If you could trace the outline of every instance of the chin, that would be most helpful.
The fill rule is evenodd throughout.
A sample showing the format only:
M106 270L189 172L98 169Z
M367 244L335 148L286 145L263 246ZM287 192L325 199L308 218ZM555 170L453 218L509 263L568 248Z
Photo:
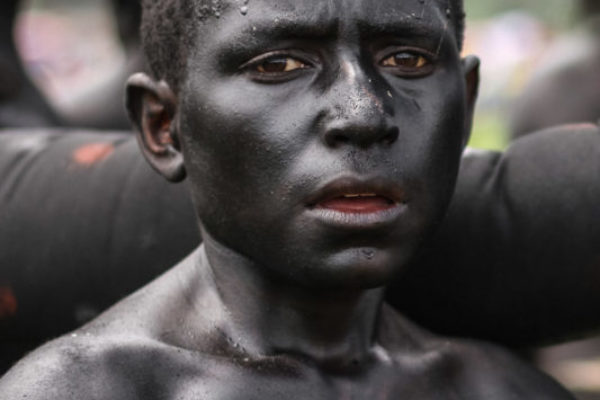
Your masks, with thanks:
M387 286L394 280L408 262L412 251L404 251L400 249L384 249L372 247L355 247L342 250L324 258L318 270L308 271L310 286L345 289L370 289Z

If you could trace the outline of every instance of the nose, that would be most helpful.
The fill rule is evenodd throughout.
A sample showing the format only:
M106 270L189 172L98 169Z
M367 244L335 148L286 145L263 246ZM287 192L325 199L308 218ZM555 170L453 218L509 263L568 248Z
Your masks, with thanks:
M398 138L398 129L393 123L393 108L389 103L392 99L392 94L388 91L384 94L388 99L378 95L373 81L363 69L358 62L344 61L335 79L329 88L327 98L328 105L324 120L323 140L328 146L333 148L345 145L352 145L364 148L377 144L393 144Z

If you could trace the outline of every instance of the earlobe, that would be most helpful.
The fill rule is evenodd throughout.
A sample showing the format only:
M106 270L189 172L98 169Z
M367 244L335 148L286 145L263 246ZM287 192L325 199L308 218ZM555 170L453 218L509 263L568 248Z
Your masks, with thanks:
M478 57L474 56L467 56L462 60L465 77L466 93L465 123L464 144L465 147L468 143L472 128L475 106L478 94L479 86L479 71L480 61Z
M169 180L175 182L183 180L186 174L175 122L176 108L176 99L168 84L163 81L157 82L145 74L139 73L130 77L127 83L126 94L126 106L131 120L137 132L138 142L144 155L152 167Z

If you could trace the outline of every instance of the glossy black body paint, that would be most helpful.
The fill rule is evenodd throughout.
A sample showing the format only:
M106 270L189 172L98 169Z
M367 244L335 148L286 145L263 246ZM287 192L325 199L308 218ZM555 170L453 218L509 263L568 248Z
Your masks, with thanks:
M195 398L200 395L213 399L250 398L478 398L495 399L570 398L569 394L546 377L492 346L473 342L438 338L416 327L383 304L383 289L414 255L421 241L432 232L445 212L453 190L462 149L468 135L477 82L477 62L473 57L461 61L446 10L436 2L383 1L376 4L360 0L327 2L254 1L255 14L231 7L198 30L204 42L195 44L178 93L171 92L167 84L139 75L130 80L128 102L146 158L168 179L188 177L205 244L183 262L88 325L32 354L5 376L0 386L6 399L25 394L30 398ZM368 217L346 212L333 216L314 209L332 196L359 195L372 193L395 203L395 215L371 212ZM267 64L282 56L298 68L273 73ZM407 58L419 61L397 65Z

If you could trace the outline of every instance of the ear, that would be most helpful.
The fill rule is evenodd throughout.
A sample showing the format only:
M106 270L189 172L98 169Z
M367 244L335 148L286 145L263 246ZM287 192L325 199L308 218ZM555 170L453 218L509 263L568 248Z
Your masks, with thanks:
M157 82L144 73L139 73L130 77L126 86L126 105L130 119L136 128L138 142L145 157L152 167L169 180L175 182L183 180L186 175L180 144L175 122L176 110L176 97L166 82L162 81Z
M466 87L466 100L465 129L463 142L463 146L466 146L469 140L472 128L475 106L478 94L479 86L479 71L480 61L478 57L470 55L462 59L462 61Z

